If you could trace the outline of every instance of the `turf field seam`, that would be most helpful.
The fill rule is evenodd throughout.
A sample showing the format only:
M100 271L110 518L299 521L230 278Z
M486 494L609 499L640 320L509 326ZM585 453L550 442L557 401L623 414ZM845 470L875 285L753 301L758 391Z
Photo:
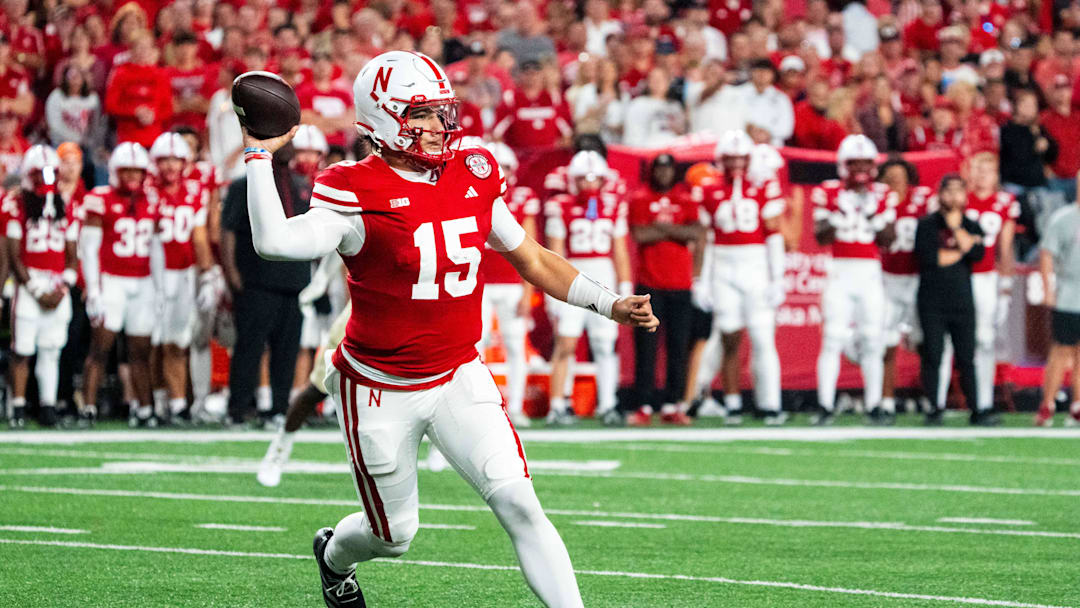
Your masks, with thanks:
M595 510L580 510L549 508L544 511L549 515L573 517L602 517L606 518L746 525L759 525L800 528L848 528L852 529L1007 536L1070 539L1080 539L1080 533L1013 529L966 528L954 527L909 525L902 522L857 522L772 519L630 512L610 512ZM122 490L40 487L36 486L0 486L0 492L18 492L120 497L221 502L238 502L272 504L296 504L326 506L345 506L359 509L359 503L349 500L300 498L285 497L213 495ZM449 505L420 503L419 508L423 510L488 513L490 508L480 505Z
M576 575L655 580L670 580L690 582L703 582L732 585L764 587L823 593L832 593L898 599L902 599L1012 608L1069 608L1073 607L1004 600L909 593L812 585L783 581L745 580L718 577L597 570L575 570ZM124 551L138 551L195 555L300 560L311 560L313 556L281 553L251 552L173 547L157 547L92 543L68 541L29 540L0 538L0 544L32 545ZM392 559L377 559L378 563L406 566L418 566L496 571L520 571L517 566L489 564L459 563L424 560Z

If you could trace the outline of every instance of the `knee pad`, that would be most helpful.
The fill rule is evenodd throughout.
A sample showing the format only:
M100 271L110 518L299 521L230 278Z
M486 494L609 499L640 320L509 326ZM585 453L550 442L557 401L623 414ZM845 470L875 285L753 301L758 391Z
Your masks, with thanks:
M414 511L407 516L391 517L389 523L391 543L373 535L372 551L381 557L400 557L408 551L419 526L418 514Z
M547 519L545 515L533 488L531 481L522 478L522 480L505 485L495 491L487 501L492 510L504 526L508 528L533 525Z

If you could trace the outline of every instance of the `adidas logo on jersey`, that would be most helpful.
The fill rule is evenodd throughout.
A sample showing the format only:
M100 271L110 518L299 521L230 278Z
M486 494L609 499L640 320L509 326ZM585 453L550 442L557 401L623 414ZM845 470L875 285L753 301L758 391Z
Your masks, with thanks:
M408 197L401 197L399 198L394 198L389 200L390 207L391 209L403 207L410 205L410 201Z
M466 199L470 198L474 198L479 196L474 187L470 186L469 187L465 196Z

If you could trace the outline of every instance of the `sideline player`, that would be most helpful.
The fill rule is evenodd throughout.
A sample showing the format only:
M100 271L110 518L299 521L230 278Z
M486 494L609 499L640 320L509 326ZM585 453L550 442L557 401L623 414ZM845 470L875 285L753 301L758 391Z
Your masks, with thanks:
M884 336L885 349L881 408L870 411L870 422L889 426L895 422L896 357L899 346L906 335L909 349L922 342L915 299L919 283L918 265L914 253L915 235L919 219L931 211L931 201L936 200L932 188L919 185L918 171L914 166L900 158L887 160L879 169L880 181L888 187L888 205L896 210L895 239L889 247L882 250L882 276L886 300Z
M149 166L148 152L136 142L122 142L112 153L109 163L110 185L96 187L82 199L85 222L80 231L79 248L87 294L86 309L92 324L91 347L85 366L83 417L92 423L97 417L96 397L108 355L120 330L125 331L136 399L128 420L133 426L156 426L151 398L149 361L159 285L164 268L164 253L155 229L159 218L156 201L151 201L144 182Z
M206 227L209 193L200 182L184 177L186 166L194 160L192 152L183 136L174 132L166 132L157 137L150 149L151 177L148 191L155 200L159 211L158 229L164 252L164 270L162 284L161 305L152 337L155 353L152 371L155 378L154 400L157 415L165 420L172 420L187 408L188 349L191 345L196 319L196 271L205 272L211 268L212 257Z
M56 189L60 159L51 147L39 144L31 147L24 156L20 172L22 179L19 189L8 194L3 203L12 275L17 285L12 312L13 316L12 345L12 426L23 426L30 358L36 354L35 375L37 381L40 407L39 420L43 426L54 426L57 420L56 403L58 389L60 353L65 345L72 312L69 288L76 283L76 246L78 224Z
M887 205L885 185L875 182L877 149L871 140L863 135L849 135L842 140L837 153L837 169L841 179L826 181L811 191L815 237L822 246L831 246L832 256L822 300L824 323L821 349L817 364L818 398L822 410L815 423L830 424L833 418L836 387L840 371L841 353L851 337L853 323L860 366L863 377L866 404L869 412L881 405L884 346L883 338L885 301L879 247L890 244L895 210Z
M715 156L723 170L716 183L701 189L700 223L712 230L713 241L705 253L713 258L706 266L712 288L711 299L714 309L714 332L718 333L721 345L724 401L728 424L741 424L742 404L739 380L739 348L744 327L748 331L752 344L752 364L758 408L764 412L766 425L782 425L788 417L781 410L781 369L775 342L776 311L786 296L784 280L785 256L783 236L778 231L780 217L785 209L780 184L772 179L757 185L746 175L754 145L745 131L732 130L725 133L716 147ZM707 389L712 380L701 375L699 389Z
M618 285L620 295L631 295L632 287L627 239L628 231L628 207L625 198L602 189L609 171L607 163L597 151L582 151L574 155L567 170L572 193L555 195L545 203L545 234L551 251L566 258L576 268L594 278L608 290ZM590 348L596 365L597 417L606 425L616 425L622 423L622 416L616 409L616 392L618 387L619 359L615 349L619 327L612 320L589 314L588 310L565 303L555 303L552 313L555 318L555 344L551 362L551 396L548 422L563 425L574 424L576 420L569 402L559 394L559 388L565 386L569 362L575 355L581 334L587 329Z
M423 54L393 50L374 58L361 70L353 86L360 135L371 139L377 154L358 163L337 163L318 176L309 212L286 219L276 191L270 154L288 142L295 132L261 142L245 133L249 215L256 252L269 259L313 260L336 250L345 262L354 312L325 382L338 408L357 491L366 508L315 534L314 548L327 606L363 606L355 563L405 554L419 526L415 454L425 433L487 503L510 536L528 584L546 606L573 607L583 606L565 545L541 508L530 479L522 445L501 404L501 394L475 352L480 333L481 249L486 241L504 254L524 278L551 295L629 325L657 327L647 296L618 297L525 235L500 198L506 188L493 157L482 148L454 152L457 101L443 69Z

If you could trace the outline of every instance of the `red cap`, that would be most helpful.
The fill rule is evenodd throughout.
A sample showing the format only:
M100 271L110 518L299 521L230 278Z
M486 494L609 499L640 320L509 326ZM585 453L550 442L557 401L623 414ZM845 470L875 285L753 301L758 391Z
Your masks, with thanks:
M934 109L946 109L951 111L955 110L955 106L953 102L948 98L944 96L938 95L935 100L933 106Z

